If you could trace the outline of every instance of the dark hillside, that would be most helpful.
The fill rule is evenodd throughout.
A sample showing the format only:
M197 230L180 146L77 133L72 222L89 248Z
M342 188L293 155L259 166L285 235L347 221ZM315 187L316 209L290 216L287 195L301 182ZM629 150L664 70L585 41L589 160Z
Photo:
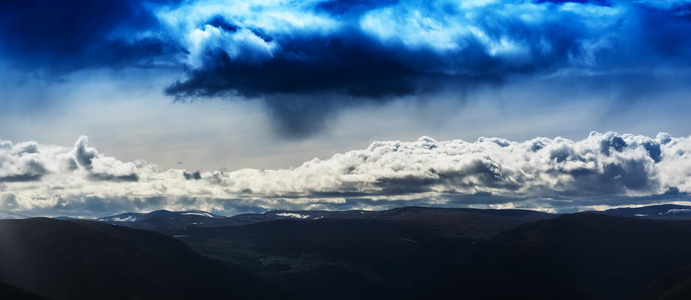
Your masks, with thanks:
M533 299L625 299L632 296L646 285L666 273L691 263L691 221L664 221L615 217L589 213L579 213L563 216L555 219L526 224L500 234L489 242L488 246L466 263L460 271L461 275L448 282L447 291L462 291L476 298L506 299L510 298Z
M240 298L276 298L287 295L282 290L263 280L194 253L181 242L153 232L143 231L86 221L64 221L42 218L19 220L0 220L0 281L52 299L179 299L223 297L229 295Z

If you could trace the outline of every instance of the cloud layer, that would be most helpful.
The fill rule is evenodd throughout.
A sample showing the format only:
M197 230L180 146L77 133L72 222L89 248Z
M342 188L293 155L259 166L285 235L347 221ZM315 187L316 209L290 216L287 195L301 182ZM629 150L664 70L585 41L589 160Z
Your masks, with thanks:
M596 0L592 1L506 1L486 0L458 1L434 0L335 1L331 0L305 1L283 0L272 1L208 0L133 0L109 2L74 0L60 2L43 0L30 2L10 0L0 3L0 59L22 70L59 76L81 69L170 66L179 66L179 79L165 87L165 93L177 99L191 99L212 97L258 99L266 104L283 134L301 137L319 130L330 113L349 106L384 102L407 96L426 96L449 90L457 92L485 84L503 84L515 76L541 78L548 76L566 77L573 81L596 77L597 82L622 93L627 102L645 88L647 98L654 99L657 91L654 85L632 82L631 75L647 83L664 82L691 68L691 2L687 0L655 1Z
M268 170L244 169L235 171L193 172L176 169L164 170L143 161L124 162L102 154L88 146L87 137L80 137L72 148L39 145L33 142L22 143L0 142L0 210L17 213L32 214L96 216L127 211L148 211L156 209L200 209L225 214L272 209L372 209L406 205L469 207L520 207L562 211L597 207L679 201L689 201L691 166L691 138L674 138L663 132L654 138L610 132L602 134L593 132L583 140L537 138L521 143L498 138L481 138L474 142L457 140L437 141L425 136L414 142L376 141L366 149L337 154L327 160L313 159L294 169Z

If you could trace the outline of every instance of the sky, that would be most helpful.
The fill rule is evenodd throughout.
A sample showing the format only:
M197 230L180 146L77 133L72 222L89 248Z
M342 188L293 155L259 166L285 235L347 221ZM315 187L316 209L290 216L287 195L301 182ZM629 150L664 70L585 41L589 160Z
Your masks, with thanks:
M406 0L361 0L257 1L213 0L29 1L7 0L0 2L0 212L28 216L71 216L96 217L131 211L200 209L226 215L280 209L384 209L411 205L445 207L516 208L561 212L663 203L690 204L691 182L691 0L590 1Z

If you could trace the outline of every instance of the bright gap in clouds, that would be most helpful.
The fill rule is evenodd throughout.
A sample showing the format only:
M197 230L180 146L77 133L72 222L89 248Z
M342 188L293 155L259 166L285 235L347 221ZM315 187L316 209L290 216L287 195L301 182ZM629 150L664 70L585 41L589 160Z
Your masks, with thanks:
M169 79L158 71L123 70L116 74L103 71L87 71L74 74L70 83L53 84L32 80L23 85L0 90L4 99L37 99L48 97L44 105L12 101L2 103L4 109L0 110L0 136L5 140L35 140L42 144L68 145L79 135L90 136L102 152L125 161L143 159L167 169L183 167L192 170L213 171L224 167L229 170L244 168L274 169L295 167L315 157L326 159L333 154L367 147L373 137L383 140L414 140L423 135L430 135L442 140L453 139L474 140L481 136L499 136L512 140L526 140L538 136L562 136L576 141L592 130L603 132L611 130L653 136L660 132L668 132L675 136L686 136L691 125L686 113L691 110L691 102L686 100L691 88L671 81L674 88L655 96L656 102L643 99L621 104L622 94L615 90L602 93L592 90L601 80L597 77L575 82L573 77L537 79L518 77L501 86L486 85L459 93L442 93L432 97L404 98L385 104L374 104L344 109L338 114L330 115L319 133L304 139L286 139L275 132L271 120L274 116L266 111L261 103L250 101L221 101L217 99L174 103L152 87ZM284 159L284 152L302 152ZM8 75L4 84L9 85L12 77Z

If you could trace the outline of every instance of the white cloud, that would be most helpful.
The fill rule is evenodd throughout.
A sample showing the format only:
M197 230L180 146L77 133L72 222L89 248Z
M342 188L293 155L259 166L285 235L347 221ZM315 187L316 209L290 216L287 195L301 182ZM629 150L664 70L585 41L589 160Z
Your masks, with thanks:
M146 211L163 208L179 210L200 209L229 214L244 210L279 209L333 209L355 201L358 208L375 208L390 205L433 205L507 207L538 207L543 210L566 209L588 205L617 205L617 199L648 197L672 193L683 198L691 189L691 139L676 138L663 133L654 138L610 132L602 134L593 132L584 140L574 141L562 138L536 138L521 143L498 138L481 138L474 142L458 140L438 141L425 136L413 142L391 141L378 141L363 149L337 154L327 159L313 159L294 169L263 170L243 169L231 172L219 171L201 173L201 179L196 180L183 170L175 169L165 170L144 161L124 162L102 154L89 146L87 137L80 137L73 148L39 145L33 142L23 143L0 142L0 209L27 214L69 214L96 215L127 211Z

